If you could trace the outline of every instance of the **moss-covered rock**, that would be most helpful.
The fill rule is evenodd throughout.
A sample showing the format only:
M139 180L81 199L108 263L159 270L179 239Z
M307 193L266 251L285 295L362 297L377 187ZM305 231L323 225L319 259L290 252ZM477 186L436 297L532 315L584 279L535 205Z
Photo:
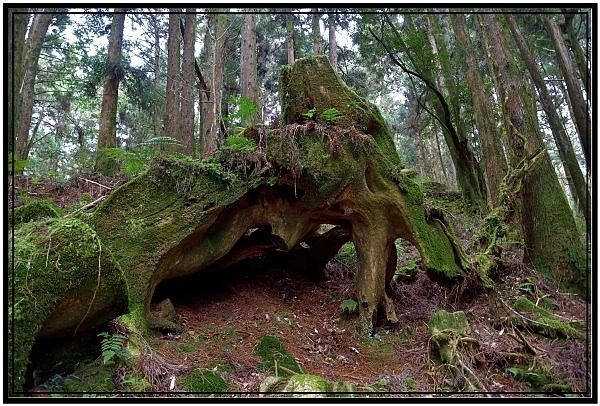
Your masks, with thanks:
M10 321L8 333L10 357L15 363L9 363L10 390L17 392L22 390L31 349L36 339L74 335L79 331L94 328L127 311L127 297L126 284L120 268L107 248L103 245L95 232L86 224L76 219L55 219L42 222L25 224L14 232L14 260L9 256L9 316Z
M331 391L332 389L328 381L321 376L308 374L298 374L292 376L281 392L307 393L299 396L320 397L324 397L326 393Z
M13 224L15 228L20 224L45 218L52 218L59 217L60 213L60 209L55 206L50 200L34 200L24 205L17 207L12 210L9 210L9 224Z

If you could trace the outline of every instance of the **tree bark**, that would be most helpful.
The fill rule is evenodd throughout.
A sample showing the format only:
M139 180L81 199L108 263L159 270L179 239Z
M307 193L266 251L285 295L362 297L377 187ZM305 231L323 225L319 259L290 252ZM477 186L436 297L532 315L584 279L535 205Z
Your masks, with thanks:
M8 117L7 116L8 128L8 133L6 136L8 140L8 152L14 152L15 139L18 132L18 124L20 105L18 95L21 88L23 76L23 61L26 39L26 30L29 17L27 8L14 8L8 9L7 25L7 57L8 61L7 66L7 76L9 83L7 91Z
M182 84L181 91L181 137L183 153L193 157L195 148L194 141L194 83L195 52L196 26L196 8L187 8L185 19L185 28L183 38Z
M257 70L257 55L256 32L256 23L254 14L249 13L244 15L244 25L242 30L241 47L241 61L240 65L241 73L241 95L253 102L256 107L260 110L259 105L258 77ZM260 120L260 116L254 116L252 124L257 124Z
M321 15L318 11L318 8L311 8L312 15L311 24L312 33L311 34L313 46L313 55L319 55L323 54L323 47L320 29L320 23L319 25Z
M160 93L160 70L161 72L160 55L161 51L160 44L160 36L159 17L152 13L151 18L154 31L154 90L157 95ZM157 102L154 107L154 113L153 117L154 123L153 130L154 128L154 137L158 137L162 135L162 121L161 103Z
M575 71L570 55L563 38L559 26L550 18L544 18L548 32L555 46L557 58L567 87L568 96L571 103L574 119L586 160L587 166L589 169L591 161L591 121L588 112L587 104L584 98L576 76Z
M573 19L577 10L563 10L563 14L565 19L565 23L561 27L567 37L574 54L579 73L579 76L583 82L586 95L590 95L591 78L590 71L588 67L588 59L586 56L586 52L583 51L574 29L573 24Z
M571 210L548 155L543 146L542 138L537 125L535 102L530 96L530 89L524 81L522 72L509 50L508 44L497 16L493 14L483 14L483 19L493 58L494 72L498 79L498 95L501 102L511 167L510 173L514 179L515 170L528 166L534 156L538 156L536 165L522 175L520 191L520 195L511 197L515 205L521 204L519 216L525 245L524 261L534 267L540 274L554 283L560 288L588 295L587 287L586 250L575 225Z
M204 158L211 156L215 152L217 147L216 138L216 134L214 130L214 93L212 75L212 68L208 80L205 85L200 87L199 93L200 109L200 148L199 155ZM212 15L208 15L204 40L204 57L203 66L214 66L214 58L215 54L214 47L214 41L212 40L211 31L214 28L216 17ZM202 76L202 71L198 73Z
M105 154L102 150L103 148L116 148L116 120L118 100L118 92L119 84L124 76L124 71L121 64L122 44L126 9L122 8L115 8L109 38L108 53L109 71L105 77L100 117L99 132L97 145L96 166L96 170L105 175L110 176L116 172L117 168L116 162Z
M337 46L335 26L335 13L331 12L328 16L329 45L329 59L330 63L335 70L337 70L338 59Z
M43 9L44 14L36 14L30 27L23 61L22 81L18 89L14 88L17 101L19 105L17 109L18 113L18 118L14 117L17 122L17 130L14 150L14 160L26 160L29 154L30 136L30 127L33 111L35 81L38 69L38 62L45 36L54 15L50 13L56 9Z
M213 139L215 150L219 139L226 134L220 134L222 111L222 100L224 79L225 59L225 43L229 20L227 14L217 14L216 19L215 37L214 60L212 75L212 87L214 95L213 110L213 118L212 131L215 133ZM227 12L228 8L222 11Z
M557 112L557 106L555 106L543 78L523 37L520 32L512 15L506 15L507 21L516 43L526 64L528 70L538 91L540 101L543 107L549 122L552 134L558 149L559 155L563 164L565 174L570 181L569 184L573 186L572 192L578 208L585 218L588 231L590 230L591 206L589 199L589 192L571 143L563 123Z
M287 59L287 64L291 64L295 61L294 38L294 34L293 15L289 14L285 14L286 30L286 37Z
M477 69L477 61L473 52L473 45L468 34L465 17L460 14L451 14L453 29L457 40L460 44L465 55L467 66L466 77L474 111L475 120L477 127L479 138L482 144L483 160L488 190L488 201L490 209L499 205L500 186L507 170L506 160L500 139L497 133L489 98L486 95L482 79Z
M181 141L181 118L180 114L181 110L181 75L180 64L181 60L180 55L180 41L181 37L180 24L180 15L181 9L170 9L169 20L169 30L167 48L168 53L167 58L167 75L166 88L165 111L165 121L164 125L165 131L165 136Z

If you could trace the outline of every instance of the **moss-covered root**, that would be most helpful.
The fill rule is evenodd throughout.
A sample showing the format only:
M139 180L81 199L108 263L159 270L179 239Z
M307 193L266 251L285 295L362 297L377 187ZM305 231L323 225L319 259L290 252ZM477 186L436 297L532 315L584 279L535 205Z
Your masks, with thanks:
M386 289L388 262L394 242L389 240L389 233L383 228L376 229L373 225L367 226L357 224L353 230L353 240L357 251L358 267L356 279L359 301L359 310L360 318L358 326L362 333L371 334L377 320L377 312L380 305L385 311L387 320L391 323L398 323L392 299L386 294Z
M472 368L469 360L472 359L474 347L479 343L468 335L469 329L469 324L465 313L461 311L450 313L444 310L440 310L431 315L428 326L435 352L443 365L449 365L454 377L464 376L465 380L464 386L456 389L471 391L486 391L485 387L478 378Z
M43 222L25 224L16 230L14 236L14 262L9 262L9 321L8 337L9 341L9 392L14 393L22 392L30 353L37 338L58 337L75 334L79 331L93 328L112 319L127 310L127 299L125 283L121 270L93 230L86 224L76 219L55 219Z

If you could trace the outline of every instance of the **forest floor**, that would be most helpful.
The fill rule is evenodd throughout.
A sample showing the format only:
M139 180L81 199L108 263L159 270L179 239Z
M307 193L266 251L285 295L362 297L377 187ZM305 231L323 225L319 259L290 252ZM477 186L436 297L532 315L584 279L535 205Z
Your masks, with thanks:
M172 382L175 391L185 391L186 375L197 369L217 371L227 384L226 397L256 397L267 377L274 372L263 369L255 348L263 337L272 336L279 340L305 373L318 375L333 383L343 381L354 385L357 393L337 396L373 397L378 396L415 397L484 396L488 397L591 396L591 346L588 333L590 314L588 303L575 295L557 291L523 263L518 249L504 257L494 278L496 285L495 292L468 292L457 298L450 290L431 281L421 269L418 251L406 242L399 244L398 269L415 269L417 273L392 283L392 291L399 323L395 326L380 321L372 337L360 336L355 327L358 315L342 310L342 301L356 298L353 263L337 257L327 265L324 279L316 281L284 269L261 269L251 264L212 276L190 277L161 284L156 291L154 303L168 298L174 305L179 323L185 328L180 334L152 334L149 343L159 358L169 365L179 366ZM435 352L428 327L430 316L440 308L451 312L464 311L469 322L470 346L458 349L463 353L461 368L440 362ZM18 206L23 196L52 199L58 206L67 209L80 205L82 195L87 193L92 200L109 191L95 183L113 187L126 179L80 178L65 185L48 182L35 183L18 180L15 197ZM535 303L551 303L552 314L566 324L583 326L584 337L577 338L544 329L529 322L535 315L514 309L514 302L523 295ZM455 193L440 193L435 203L442 205L465 247L481 219L469 210Z

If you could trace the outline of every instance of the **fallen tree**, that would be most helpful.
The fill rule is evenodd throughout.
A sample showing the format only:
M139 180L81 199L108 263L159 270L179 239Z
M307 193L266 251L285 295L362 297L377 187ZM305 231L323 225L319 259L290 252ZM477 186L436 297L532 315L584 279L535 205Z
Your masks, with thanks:
M395 239L402 238L416 245L429 276L439 282L459 283L471 277L468 261L440 212L424 207L422 192L401 163L389 130L378 109L346 86L332 69L326 57L308 57L283 68L280 80L282 113L281 126L277 128L248 128L239 137L249 148L233 148L210 161L199 161L183 157L162 157L155 160L147 171L114 191L89 216L81 215L81 227L87 226L102 253L94 252L100 262L105 254L124 283L102 297L102 309L110 308L122 311L121 321L130 329L143 334L149 328L166 326L149 310L154 291L161 282L194 273L217 272L249 258L260 258L319 272L345 242L352 241L356 248L358 263L356 282L359 306L359 328L366 333L372 332L380 308L389 322L398 322L388 287L396 267ZM80 314L75 315L54 334L64 334L80 327L84 318L89 324L103 322L116 315L108 311L86 312L99 298L87 295L88 306L79 306ZM14 281L20 286L13 294L12 301L31 301L36 294L26 295L31 265L24 266L26 251L15 249ZM100 265L82 262L79 276L85 279L80 286L106 286L96 280L115 277L100 273ZM43 315L34 319L19 313L20 323L30 323L29 336L37 336L53 309L62 299L52 299ZM23 382L27 351L33 343L27 342L21 348L19 363L14 371L17 391ZM53 248L44 241L37 240L33 249L43 253ZM13 340L22 340L17 330L11 332ZM76 243L82 235L75 233L70 236ZM55 275L46 271L50 285ZM127 300L127 311L117 306ZM34 236L46 231L33 230ZM45 267L40 259L35 266Z

